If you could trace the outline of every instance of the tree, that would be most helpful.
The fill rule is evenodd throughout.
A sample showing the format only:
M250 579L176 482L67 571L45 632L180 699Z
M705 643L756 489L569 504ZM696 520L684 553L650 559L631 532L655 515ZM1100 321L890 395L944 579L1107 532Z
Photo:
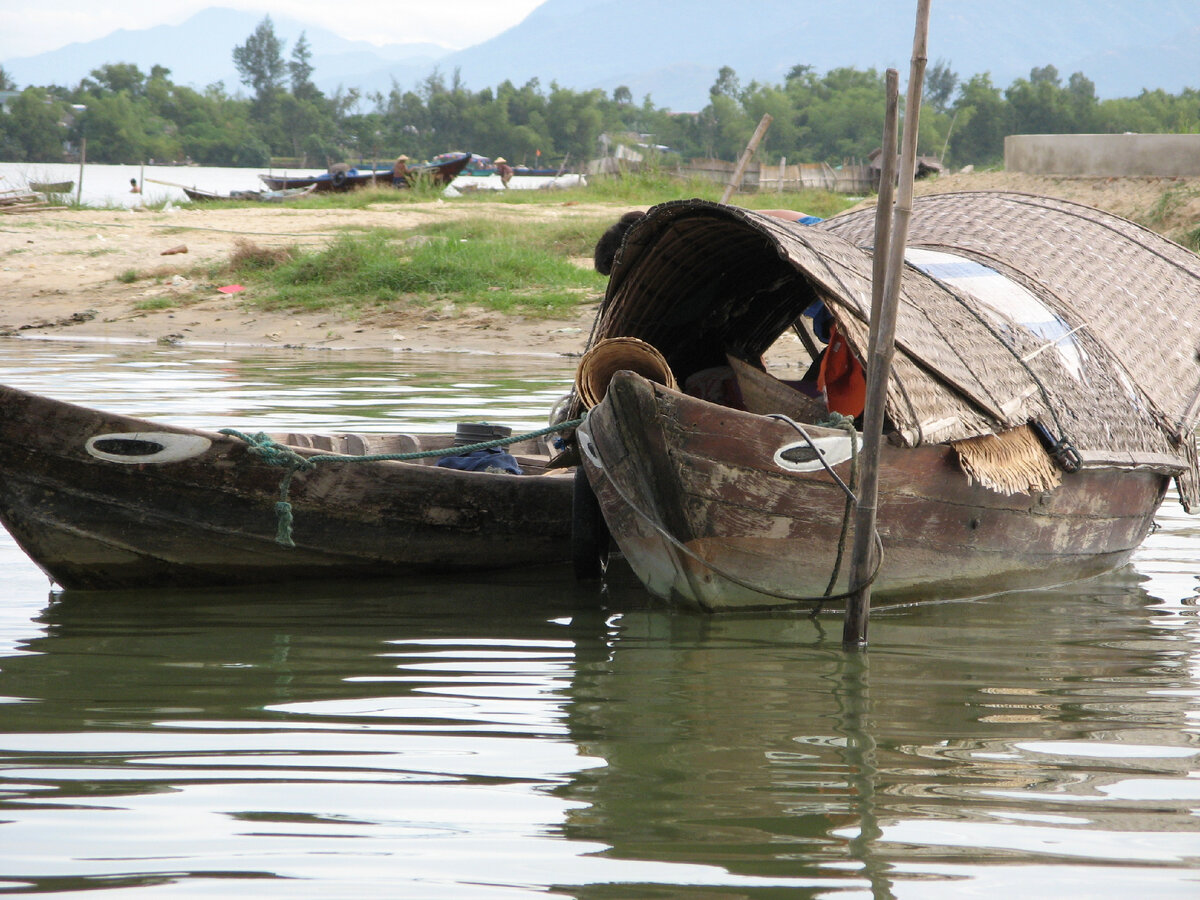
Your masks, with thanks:
M1063 87L1057 69L1051 65L1032 69L1029 80L1017 79L1005 93L1012 112L1012 133L1039 133L1043 134L1088 132L1092 129L1097 103L1093 84L1079 72L1071 76L1068 87Z
M950 154L958 163L991 164L1002 160L1004 137L1010 133L1010 111L999 89L992 85L990 75L986 73L972 77L962 88L955 106L957 116L955 129L950 138Z
M814 71L814 66L807 64L795 64L789 71L785 77L785 82L790 82L796 80L803 80L808 78Z
M261 103L270 100L275 91L281 87L287 70L282 54L282 43L275 33L269 14L261 21L245 44L234 47L233 59L242 83L253 89L257 100Z
M951 71L944 60L940 59L930 69L925 76L924 97L925 103L938 112L946 112L959 80L957 74Z
M310 80L314 69L311 63L311 48L306 38L306 34L302 32L293 48L291 60L288 65L293 96L300 100L312 101L321 98L321 93Z
M15 91L17 87L16 83L1 65L0 68L0 91Z
M741 92L740 82L734 69L728 66L723 66L719 70L717 79L710 88L710 98L722 96L735 100L739 99Z
M45 89L30 87L21 92L11 103L6 122L9 141L17 150L19 159L34 162L61 162L63 157L63 140L67 134L61 124L64 109L62 103L54 100Z
M144 93L146 78L137 65L129 63L104 64L91 72L90 77L82 82L81 87L87 91L98 88L116 93L124 92L135 97Z

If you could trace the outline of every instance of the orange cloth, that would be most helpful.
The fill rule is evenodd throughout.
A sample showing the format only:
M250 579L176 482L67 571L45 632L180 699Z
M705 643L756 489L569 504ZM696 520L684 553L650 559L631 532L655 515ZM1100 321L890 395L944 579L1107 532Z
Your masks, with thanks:
M856 418L862 414L865 406L866 383L863 368L852 353L848 343L834 322L830 331L830 340L821 361L818 377L818 385L825 396L828 410Z

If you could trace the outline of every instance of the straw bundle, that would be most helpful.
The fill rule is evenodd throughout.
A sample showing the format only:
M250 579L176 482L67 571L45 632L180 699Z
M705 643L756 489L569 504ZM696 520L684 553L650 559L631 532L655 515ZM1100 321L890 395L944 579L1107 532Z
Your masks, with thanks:
M995 435L985 435L952 442L962 468L969 480L1002 494L1050 492L1061 483L1060 473L1029 426L1021 426Z
M613 375L618 371L628 370L677 391L678 386L669 366L662 354L652 345L639 339L630 337L616 337L600 341L587 351L580 360L575 379L575 392L586 409L590 409L602 400Z

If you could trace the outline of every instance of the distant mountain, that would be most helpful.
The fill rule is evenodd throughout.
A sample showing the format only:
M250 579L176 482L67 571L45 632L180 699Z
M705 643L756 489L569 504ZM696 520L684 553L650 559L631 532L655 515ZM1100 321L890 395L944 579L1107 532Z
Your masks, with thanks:
M314 82L327 93L341 86L386 92L395 83L409 89L437 68L449 79L457 71L468 88L478 90L508 80L519 86L533 78L578 90L628 88L639 103L648 93L654 105L684 111L702 109L721 66L732 66L740 80L779 83L795 65L809 65L819 74L843 65L862 69L896 67L907 77L916 2L865 3L860 0L747 0L739 4L706 0L549 0L520 22L487 42L452 53L431 44L377 46L344 40L322 28L271 16L287 57L302 30L313 48ZM1160 88L1172 93L1200 86L1195 47L1200 45L1200 2L1188 0L941 0L933 5L929 47L930 64L942 60L963 79L986 71L1001 89L1036 67L1054 65L1064 79L1079 70L1095 83L1099 97L1135 96L1143 90ZM209 8L179 26L115 32L107 37L28 58L0 62L17 84L74 84L104 62L134 62L146 72L156 63L169 67L176 82L201 87L221 79L231 92L239 88L231 51L250 36L263 14Z
M67 46L31 57L2 60L0 64L19 86L55 84L72 87L95 69L107 63L135 63L147 75L155 64L170 68L172 81L201 89L220 80L231 94L242 88L232 58L234 47L245 43L266 14L217 7L201 11L178 26L157 26L142 30L118 30L103 38ZM284 59L288 59L302 31L312 51L313 81L324 91L332 93L339 85L356 88L368 80L390 89L390 77L379 73L398 73L402 86L429 73L449 49L434 44L418 43L378 46L365 42L347 40L321 27L282 16L271 15L274 31L284 44Z
M533 76L579 89L629 87L636 102L649 93L655 105L684 111L701 109L708 101L708 91L722 66L732 66L744 85L753 80L778 84L795 65L811 65L819 74L840 66L883 69L894 66L907 77L915 20L916 2L865 3L860 0L748 0L739 4L699 0L549 0L516 26L479 45L450 54L438 63L444 70L458 69L468 86L487 86L508 79L519 85ZM1005 87L1034 68L1054 64L1065 81L1074 71L1084 71L1102 97L1135 96L1144 88L1162 88L1172 93L1200 85L1196 48L1200 43L1200 2L1188 0L940 0L932 5L929 45L930 64L943 59L962 79L988 71L995 86Z

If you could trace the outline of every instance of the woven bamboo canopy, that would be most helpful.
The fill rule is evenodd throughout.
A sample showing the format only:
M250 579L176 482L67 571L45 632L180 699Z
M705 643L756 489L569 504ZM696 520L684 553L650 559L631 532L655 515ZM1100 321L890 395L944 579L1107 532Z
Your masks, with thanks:
M1181 476L1186 499L1195 497L1193 429L1200 418L1200 364L1200 257L1135 223L1079 204L1021 194L970 191L915 199L896 328L896 351L886 407L893 442L912 446L996 433L1031 422L1077 449L1083 465L1151 466ZM659 205L629 231L617 259L589 344L617 336L639 338L660 350L680 384L696 371L725 363L727 354L754 361L816 300L823 300L858 354L865 359L870 305L874 209L859 210L811 227L707 201L688 200Z

